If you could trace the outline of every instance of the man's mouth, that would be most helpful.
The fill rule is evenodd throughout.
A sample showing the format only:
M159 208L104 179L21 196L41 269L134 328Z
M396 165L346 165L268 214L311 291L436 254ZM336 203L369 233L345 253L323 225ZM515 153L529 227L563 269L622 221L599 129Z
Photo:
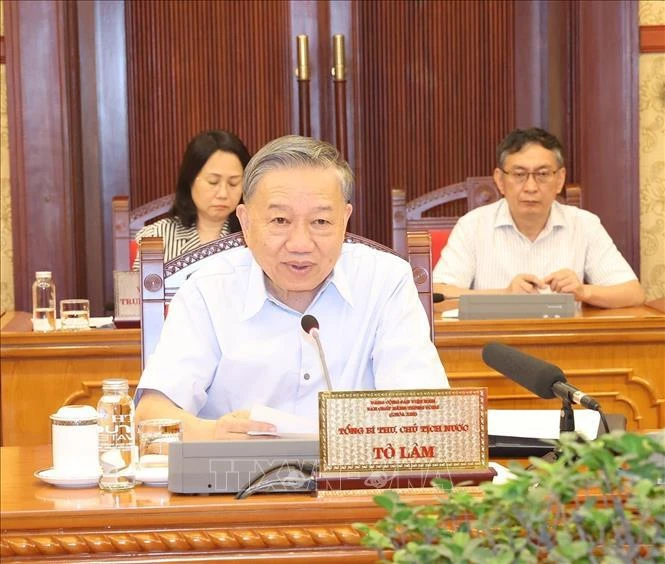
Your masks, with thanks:
M313 263L309 262L287 262L286 264L288 268L296 272L305 272L313 267Z

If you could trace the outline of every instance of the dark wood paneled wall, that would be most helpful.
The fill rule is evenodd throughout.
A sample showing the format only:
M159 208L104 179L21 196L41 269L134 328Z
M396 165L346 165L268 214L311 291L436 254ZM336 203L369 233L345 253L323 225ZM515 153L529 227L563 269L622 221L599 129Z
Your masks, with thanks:
M291 78L293 74L290 61L289 4L284 1L222 2L145 1L126 1L130 170L130 203L134 207L173 192L182 155L189 139L201 130L215 128L230 129L240 136L252 153L269 140L291 132Z
M354 70L358 86L357 107L360 114L355 134L358 148L358 189L365 193L366 236L390 244L390 189L404 188L409 200L439 187L463 180L467 177L490 174L494 167L496 142L515 124L513 76L514 72L513 44L514 6L512 1L480 2L392 2L368 1L356 3L356 35Z
M576 92L576 103L573 107L576 124L575 132L578 137L578 159L579 181L588 194L584 198L584 206L598 214L617 246L631 264L639 277L640 272L639 227L639 112L638 70L639 44L638 2L612 2L611 9L603 2L581 2L575 5L576 11L575 18L579 25L579 50L578 54L579 74Z
M395 186L405 187L409 198L468 176L489 174L493 170L495 145L512 126L541 125L560 135L567 146L570 179L583 185L585 207L598 214L634 268L639 269L639 229L637 169L637 3L626 0L608 3L553 0L446 2L292 0L189 2L137 1L20 2L4 0L12 182L16 308L30 309L29 289L35 269L54 269L60 296L91 296L95 315L112 299L110 198L128 193L134 206L173 191L178 165L187 140L200 129L219 126L237 131L252 152L273 137L297 131L295 36L303 32L310 36L312 134L334 142L331 40L334 33L346 34L349 156L358 178L353 230L389 244L389 192Z
M16 307L31 310L31 286L36 270L52 270L59 298L84 297L77 292L84 284L86 268L82 225L83 193L80 170L80 119L77 64L78 48L76 37L75 5L67 2L5 2L6 60L13 232L14 290Z

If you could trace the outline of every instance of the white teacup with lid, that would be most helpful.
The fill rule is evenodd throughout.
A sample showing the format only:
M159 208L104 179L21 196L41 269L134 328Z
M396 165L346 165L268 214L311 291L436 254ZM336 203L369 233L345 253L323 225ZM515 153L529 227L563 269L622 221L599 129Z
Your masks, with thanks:
M64 477L89 476L100 473L98 458L98 435L97 412L94 407L86 405L62 406L56 414L50 416L52 423L52 443L53 471L56 475Z

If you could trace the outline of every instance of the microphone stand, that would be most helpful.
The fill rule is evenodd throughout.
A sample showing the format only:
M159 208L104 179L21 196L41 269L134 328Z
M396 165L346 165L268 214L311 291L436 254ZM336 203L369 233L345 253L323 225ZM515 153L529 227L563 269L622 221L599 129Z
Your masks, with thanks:
M574 413L571 402L567 399L563 399L560 414L560 434L566 432L574 432L575 430Z
M575 432L574 412L571 402L566 399L562 399L562 405L560 413L560 434L567 432ZM557 460L562 452L557 447L541 457L542 460L551 463ZM531 464L527 469L527 470L532 468Z

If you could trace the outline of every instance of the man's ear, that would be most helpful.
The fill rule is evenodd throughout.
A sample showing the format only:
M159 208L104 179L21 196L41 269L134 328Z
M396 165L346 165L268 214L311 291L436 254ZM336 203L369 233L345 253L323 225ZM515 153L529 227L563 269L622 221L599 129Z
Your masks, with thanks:
M345 229L347 228L349 219L352 213L353 209L353 208L352 204L348 203L345 206Z
M503 172L498 168L494 168L493 178L496 185L501 194L505 196L505 192L504 183Z
M557 172L557 195L561 193L565 184L566 174L566 169L562 166Z
M246 233L249 227L249 220L247 210L245 204L238 204L235 211L241 226L243 233Z

